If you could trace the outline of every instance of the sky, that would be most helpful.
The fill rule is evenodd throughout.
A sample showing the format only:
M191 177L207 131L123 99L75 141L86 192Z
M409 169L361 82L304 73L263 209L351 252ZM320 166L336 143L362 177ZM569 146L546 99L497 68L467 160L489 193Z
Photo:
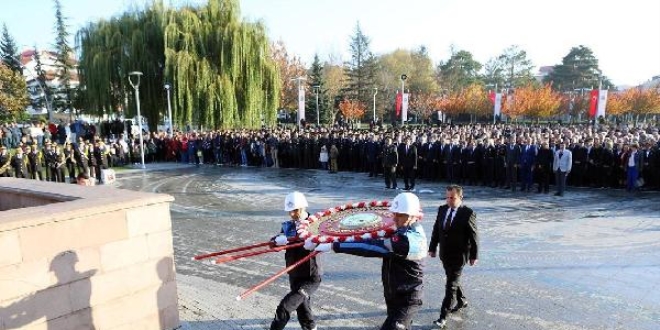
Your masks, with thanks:
M516 45L527 52L529 58L536 67L559 64L573 46L583 45L592 49L604 74L617 85L638 85L660 74L660 0L599 1L595 0L389 0L241 0L241 13L247 20L264 22L271 40L283 40L290 54L298 55L308 66L316 53L323 60L349 60L349 40L354 34L358 21L364 34L371 39L370 50L376 54L384 54L399 49L416 49L422 45L426 46L434 63L449 59L451 47L470 51L479 62L484 63L500 54L507 46ZM50 47L54 38L54 19L53 0L30 0L16 1L4 0L0 12L0 23L5 23L21 48L37 45L41 48ZM116 15L127 9L142 6L147 0L61 0L72 34L87 23ZM201 3L205 0L164 0L167 4Z

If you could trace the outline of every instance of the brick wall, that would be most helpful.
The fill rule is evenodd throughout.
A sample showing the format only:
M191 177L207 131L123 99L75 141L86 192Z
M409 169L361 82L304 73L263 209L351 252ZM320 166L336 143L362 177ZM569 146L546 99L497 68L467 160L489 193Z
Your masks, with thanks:
M0 178L0 197L5 205L11 205L12 189L28 190L33 201L44 195L44 205L0 211L0 330L13 329L36 329L53 330L94 329L99 330L122 329L175 329L179 324L169 203L174 199L166 195L139 193L101 186L90 187ZM21 197L15 205L21 205ZM53 204L53 198L61 200Z

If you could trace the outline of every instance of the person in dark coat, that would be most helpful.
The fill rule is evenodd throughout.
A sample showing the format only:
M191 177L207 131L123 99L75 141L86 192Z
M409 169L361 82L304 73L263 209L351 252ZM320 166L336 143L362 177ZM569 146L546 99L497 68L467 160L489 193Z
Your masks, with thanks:
M463 268L467 262L472 266L476 265L478 260L478 236L476 218L476 213L471 209L463 204L463 188L457 185L451 185L446 188L446 204L439 207L428 250L428 255L432 258L439 256L446 274L445 295L441 306L440 317L433 323L441 328L445 327L447 315L452 312L456 312L468 306L468 303L460 283ZM453 306L455 299L457 303Z
M399 162L404 178L405 190L414 190L415 186L415 179L418 159L416 146L412 144L412 138L409 136L405 138L405 143L400 146L398 151L399 157Z
M385 183L387 189L397 189L396 171L399 161L398 153L396 146L392 142L392 138L387 136L385 145L383 148L383 164Z
M549 146L548 141L543 141L535 160L535 168L538 185L537 193L549 193L549 186L552 174L553 158L553 153Z
M316 330L317 328L311 308L311 296L320 287L322 271L316 256L300 265L289 272L289 282L291 291L283 298L276 309L275 315L269 330L283 330L290 319L292 311L296 311L298 319L302 330ZM291 220L283 222L280 234L272 238L273 244L279 246L287 245L292 240L297 239L297 224L301 221L305 221L309 215L305 210L308 206L307 200L302 193L295 191L286 196L283 209L290 214ZM285 253L286 267L290 266L312 253L302 246L287 249Z

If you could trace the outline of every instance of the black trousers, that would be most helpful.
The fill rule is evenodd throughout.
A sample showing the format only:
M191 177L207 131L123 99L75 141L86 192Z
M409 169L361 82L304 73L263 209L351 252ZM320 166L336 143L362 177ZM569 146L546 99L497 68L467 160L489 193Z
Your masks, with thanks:
M385 183L387 188L397 188L396 173L396 167L384 167L384 173Z
M440 314L440 318L442 319L446 318L454 303L455 299L460 303L464 303L466 299L460 284L460 280L464 264L442 264L445 271L447 279L446 281L445 294L441 307Z
M415 185L416 174L416 170L412 167L403 167L403 171L405 188L408 189L414 189Z
M299 322L303 330L310 330L314 328L315 324L311 308L310 299L311 295L320 287L321 278L312 278L300 279L289 277L291 291L282 299L276 310L275 317L271 324L270 330L283 330L290 319L292 311L296 311Z
M416 315L422 304L422 300L415 295L403 295L399 294L392 297L386 297L387 317L380 330L408 330L412 329L412 320Z

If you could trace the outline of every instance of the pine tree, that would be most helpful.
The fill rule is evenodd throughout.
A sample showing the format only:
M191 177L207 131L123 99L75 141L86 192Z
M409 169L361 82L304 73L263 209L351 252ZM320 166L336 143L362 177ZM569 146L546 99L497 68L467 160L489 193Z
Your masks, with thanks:
M55 109L62 111L71 108L71 98L72 92L70 84L71 79L71 75L74 69L72 58L73 50L69 43L68 39L70 35L67 30L68 26L62 12L62 8L60 0L54 0L55 6L55 13L56 21L55 28L56 36L55 43L57 75L61 84L57 92L57 96L53 105Z
M308 109L306 115L308 123L316 124L317 88L318 90L318 95L319 121L322 125L327 124L331 122L330 113L328 106L329 106L327 89L324 74L323 76L324 67L316 53L314 60L308 73L308 90L311 91L311 95L307 99L306 109Z
M377 59L369 49L370 40L362 31L358 22L356 26L355 34L351 39L350 47L351 53L351 61L345 63L345 68L348 81L347 87L344 91L344 96L350 99L359 101L364 104L370 104L372 90L375 85L375 80L377 65Z
M46 94L39 97L32 100L32 104L33 108L41 108L45 107L48 108L47 102L52 98L52 93L51 89L47 85L46 73L43 68L43 65L41 61L41 57L40 53L35 44L34 51L35 71L37 82L41 88L43 88L42 92Z
M14 72L18 72L22 74L22 69L19 56L17 47L15 41L9 32L6 24L3 24L3 28L2 35L0 41L0 57L3 63L8 67Z

